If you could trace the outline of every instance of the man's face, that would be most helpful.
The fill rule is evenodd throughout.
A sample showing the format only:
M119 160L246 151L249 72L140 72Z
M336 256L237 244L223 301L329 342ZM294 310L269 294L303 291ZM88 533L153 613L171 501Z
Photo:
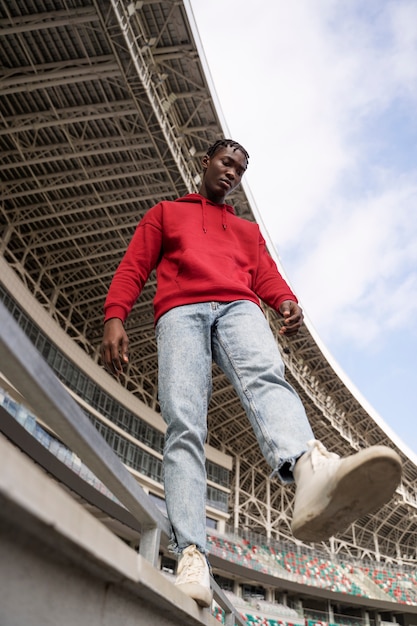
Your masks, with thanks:
M212 201L219 203L223 203L227 195L235 189L240 182L247 166L246 156L239 150L232 147L222 147L211 157L205 156L203 160L204 176L200 192Z

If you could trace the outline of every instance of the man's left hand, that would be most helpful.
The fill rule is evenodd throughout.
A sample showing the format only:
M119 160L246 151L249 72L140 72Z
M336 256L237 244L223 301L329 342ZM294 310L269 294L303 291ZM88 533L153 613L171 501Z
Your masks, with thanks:
M287 300L282 303L279 309L279 311L282 316L284 321L283 325L279 331L279 335L291 336L296 334L299 330L302 325L303 321L303 312L301 308L295 301Z

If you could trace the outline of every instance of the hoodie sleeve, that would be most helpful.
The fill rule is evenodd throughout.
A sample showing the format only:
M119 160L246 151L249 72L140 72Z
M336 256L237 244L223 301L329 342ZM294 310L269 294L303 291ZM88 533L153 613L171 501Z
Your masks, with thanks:
M267 250L265 240L259 231L259 249L258 266L254 283L254 290L259 298L269 306L277 311L283 302L287 300L298 302L297 298L279 272L275 262L272 258Z
M130 243L117 269L111 282L104 306L105 321L111 318L120 318L124 323L140 294L151 272L156 266L161 255L162 243L162 202L148 211L137 227Z

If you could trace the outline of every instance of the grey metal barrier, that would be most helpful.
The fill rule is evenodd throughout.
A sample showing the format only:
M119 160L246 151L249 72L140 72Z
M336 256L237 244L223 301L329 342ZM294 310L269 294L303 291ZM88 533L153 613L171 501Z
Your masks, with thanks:
M169 522L129 472L65 388L6 308L4 304L0 302L0 369L35 411L56 434L89 468L133 515L141 525L140 555L156 566L160 545L167 547L170 534ZM211 582L215 600L225 612L225 625L230 626L245 626L246 623L213 578Z

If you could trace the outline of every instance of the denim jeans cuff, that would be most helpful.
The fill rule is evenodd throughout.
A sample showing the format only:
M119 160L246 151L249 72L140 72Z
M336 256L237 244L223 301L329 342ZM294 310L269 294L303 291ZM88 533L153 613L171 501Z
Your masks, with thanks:
M305 450L303 450L300 454L286 459L282 459L278 465L271 474L270 477L271 478L278 476L282 483L286 484L290 484L294 482L293 471L297 460L304 454Z

